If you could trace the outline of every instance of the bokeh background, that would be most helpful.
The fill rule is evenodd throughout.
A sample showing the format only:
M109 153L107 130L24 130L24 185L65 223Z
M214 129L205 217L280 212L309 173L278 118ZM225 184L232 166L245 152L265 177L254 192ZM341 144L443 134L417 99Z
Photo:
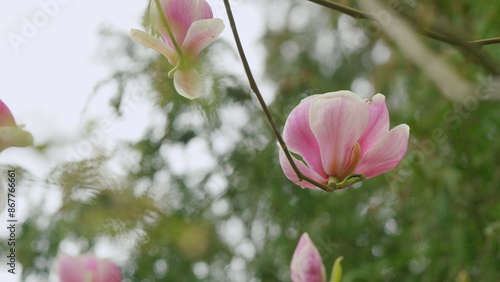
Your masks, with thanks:
M278 163L276 140L248 87L232 40L222 1L209 1L216 15L227 24L221 39L208 48L201 66L208 90L205 97L192 102L176 94L171 80L166 77L170 67L164 57L135 43L128 36L129 28L148 29L147 1L66 1L43 28L16 52L8 37L11 32L17 33L43 9L36 0L12 5L12 14L2 9L2 67L3 101L10 107L19 123L25 123L36 139L35 148L6 150L0 159L4 171L14 167L19 174L17 251L19 275L13 281L54 281L54 260L61 251L72 255L89 252L115 260L122 268L125 281L289 281L289 264L300 234L307 231L321 253L329 274L335 258L343 255L344 281L496 281L500 279L500 127L497 74L469 50L425 37L409 29L404 32L415 36L427 52L423 53L386 35L383 25L351 17L306 1L274 1L239 0L231 2L246 50L260 86L280 129L292 108L308 95L348 89L367 99L377 93L385 93L391 117L391 127L404 122L411 127L410 149L401 164L389 173L333 193L301 189L286 179ZM500 36L500 2L463 0L431 2L395 0L382 2L391 18L417 18L419 27L432 28L434 23L460 38L472 40ZM500 59L499 45L487 45L478 50L494 66ZM454 77L432 73L422 65L436 61L445 66ZM466 96L443 93L443 85L468 85ZM359 9L359 3L346 0L337 2ZM7 231L1 230L2 251L6 246ZM2 278L13 279L1 265ZM427 55L424 64L414 61ZM400 9L390 10L395 3Z

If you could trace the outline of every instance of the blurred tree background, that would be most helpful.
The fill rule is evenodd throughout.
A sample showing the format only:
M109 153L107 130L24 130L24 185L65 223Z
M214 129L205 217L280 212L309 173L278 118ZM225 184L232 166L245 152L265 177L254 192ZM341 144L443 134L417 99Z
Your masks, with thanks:
M120 144L111 152L95 147L93 157L62 164L47 178L47 185L57 188L63 198L61 208L49 217L41 211L42 206L32 207L30 216L20 229L18 257L23 267L23 276L45 281L62 244L70 244L81 252L93 251L104 241L124 250L125 262L122 266L125 281L289 281L289 264L300 234L308 232L322 254L328 274L336 257L343 256L344 281L500 281L500 106L492 97L496 74L466 49L419 35L420 42L463 80L472 84L475 92L463 100L445 97L433 80L378 26L369 20L357 19L307 1L247 1L259 7L267 26L261 40L265 48L264 91L273 115L281 129L290 111L307 95L349 89L367 99L376 93L385 93L392 127L405 122L411 129L410 146L402 163L389 173L332 193L302 189L286 179L279 165L276 140L244 77L234 74L220 62L227 60L238 62L233 42L219 41L210 46L201 69L211 90L203 99L190 101L176 94L172 82L167 76L170 67L165 58L131 41L128 35L103 32L102 56L117 72L95 88L113 85L117 95L109 102L118 114L126 114L131 97L139 97L152 108L149 129L140 141ZM452 27L462 37L471 40L500 36L500 2L483 0L428 1L408 0L383 1L386 8L397 3L399 10L389 10L394 17L413 15L426 29L435 20L439 26ZM500 59L500 45L489 45L477 49L495 65ZM360 9L356 1L340 0L341 4ZM238 25L253 24L236 19ZM244 46L247 51L258 46Z

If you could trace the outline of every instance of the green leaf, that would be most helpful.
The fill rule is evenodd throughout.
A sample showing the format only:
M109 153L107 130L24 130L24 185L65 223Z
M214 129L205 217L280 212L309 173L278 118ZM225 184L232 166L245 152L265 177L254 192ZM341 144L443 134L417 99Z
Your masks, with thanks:
M342 277L342 272L341 261L343 260L343 256L339 256L335 261L332 269L331 278L330 282L340 282Z

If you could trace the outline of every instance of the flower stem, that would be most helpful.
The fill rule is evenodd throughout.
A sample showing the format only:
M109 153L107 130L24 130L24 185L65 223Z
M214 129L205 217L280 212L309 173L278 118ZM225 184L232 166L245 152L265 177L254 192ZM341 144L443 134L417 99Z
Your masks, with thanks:
M257 98L259 103L262 108L269 123L280 145L284 152L287 159L290 163L300 182L303 180L315 185L325 191L332 192L331 187L320 183L306 176L299 170L294 161L288 149L284 140L279 132L275 122L263 98L255 80L252 73L245 54L242 45L236 26L235 22L229 2L229 0L224 0L226 10L231 27L232 31L243 66L251 88Z
M161 6L160 0L155 0L157 11L162 22L164 26L167 30L169 36L179 56L181 63L183 59L183 53L180 47L177 42L168 22L163 12L163 10Z

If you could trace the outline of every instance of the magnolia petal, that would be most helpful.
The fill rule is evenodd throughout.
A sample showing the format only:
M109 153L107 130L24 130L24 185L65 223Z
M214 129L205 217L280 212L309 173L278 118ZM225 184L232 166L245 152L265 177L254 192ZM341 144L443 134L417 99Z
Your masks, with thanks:
M146 47L150 48L159 52L165 56L169 61L169 63L175 66L178 60L178 56L174 49L173 49L163 42L147 33L140 30L135 29L131 29L130 34L131 38L138 43Z
M158 12L159 9L157 7L156 2L157 1L153 0L150 3L149 8L150 20L152 25L156 31L160 36L170 47L174 48L169 37L168 32L161 19ZM160 4L162 8L164 15L167 8L168 8L168 4L169 0L160 0Z
M299 105L292 110L286 121L283 132L283 137L285 142L290 150L300 155L304 159L308 166L312 168L317 173L325 178L328 178L326 173L323 168L319 146L317 141L313 133L310 128L309 119L309 112L310 106L313 100L312 99L308 99L302 101Z
M301 237L293 255L290 268L291 274L291 278L293 282L326 282L326 273L325 268L323 264L321 256L318 250L306 232Z
M88 281L101 282L120 282L122 277L120 268L108 259L99 259L90 255L86 255L76 258L65 255L61 255L58 259L57 265L59 277L61 282L84 282Z
M283 149L280 146L279 158L280 164L287 178L291 181L303 188L312 189L321 189L315 185L304 180L299 181L296 174L286 156ZM323 177L317 173L312 169L308 167L294 157L292 157L298 169L306 176L318 182L326 185L328 182L327 178Z
M81 267L79 259L65 255L60 255L57 261L57 266L59 278L61 282L84 282L85 270Z
M16 126L14 127L0 127L0 152L10 147L25 147L33 145L34 141L33 137L30 133L23 130L22 127Z
M196 59L199 55L203 49L216 40L216 39L224 29L224 22L220 19L205 19L194 22L189 29L181 49L189 55L192 59Z
M82 263L86 270L92 274L95 282L121 282L121 269L109 259L98 259L92 256L85 256L81 258Z
M204 90L204 86L203 81L201 77L195 69L191 69L186 71L176 71L174 74L174 84L175 88L180 95L192 100L198 98L203 94Z
M349 91L339 91L324 94L313 100L309 112L309 121L311 129L315 136L320 148L322 163L326 173L331 176L336 176L348 166L354 144L362 135L366 127L368 120L368 104L357 95Z
M160 0L163 12L168 23L177 42L180 46L183 45L184 40L191 25L198 20L213 18L213 13L208 3L204 0ZM154 0L150 8L150 12L153 24L164 39L169 38L168 33L159 15Z
M4 104L2 100L0 100L0 126L16 126L16 123L14 118L8 107Z
M106 271L106 275L103 275L101 281L104 282L121 282L122 280L121 270L117 265L113 263L109 260L106 260L106 266L105 264Z
M210 6L206 1L207 0L199 0L200 14L199 18L202 19L208 19L213 18L213 14L212 10Z
M366 153L362 158L354 171L355 174L362 174L366 176L367 179L387 172L394 168L401 160L405 154L407 150L409 134L409 126L405 124L401 124L390 131L373 146L373 148Z
M361 137L358 141L361 147L361 154L362 156L372 148L380 138L382 138L389 130L389 115L388 110L386 106L385 100L385 96L381 94L377 94L368 102L369 116L368 123L366 129Z

